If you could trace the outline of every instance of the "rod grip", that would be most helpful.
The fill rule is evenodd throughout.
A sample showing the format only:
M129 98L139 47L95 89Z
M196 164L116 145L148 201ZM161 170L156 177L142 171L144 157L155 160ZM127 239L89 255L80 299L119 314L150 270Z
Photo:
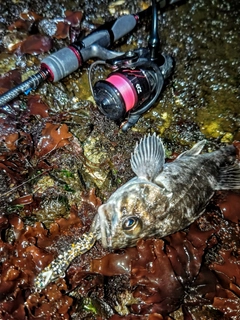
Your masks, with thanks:
M137 21L134 15L128 14L130 15L125 15L121 17L118 18L112 27L112 31L114 36L114 41L116 41L127 34L133 30L137 23Z
M81 57L78 51L73 47L70 46L65 48L61 49L47 57L42 60L41 67L43 69L47 69L50 75L49 78L50 81L56 82L67 76L73 72L78 69L81 64Z

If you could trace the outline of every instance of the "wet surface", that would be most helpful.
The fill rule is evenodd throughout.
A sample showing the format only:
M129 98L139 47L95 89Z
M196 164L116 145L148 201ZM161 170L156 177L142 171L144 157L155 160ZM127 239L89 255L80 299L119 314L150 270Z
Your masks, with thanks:
M163 239L141 240L136 247L110 253L97 244L87 253L75 259L64 278L49 286L40 293L33 292L32 287L35 276L72 242L88 230L99 205L106 200L114 190L132 177L129 160L135 143L146 133L155 132L161 134L169 159L203 138L208 139L206 151L211 151L226 143L240 140L239 93L239 76L240 66L239 55L240 5L235 1L202 0L198 1L188 0L179 5L164 9L159 19L159 31L162 50L175 58L175 69L156 105L127 133L121 133L118 125L102 116L93 102L87 80L87 71L92 61L58 83L45 83L28 96L22 95L2 110L0 120L0 168L1 204L0 227L1 231L0 254L0 319L173 319L240 319L239 231L240 193L224 192L216 194L203 216L185 230ZM88 32L105 21L124 13L135 13L146 8L149 3L138 1L126 2L90 1L86 2L78 1L5 1L0 7L0 94L38 71L41 60L51 52L66 46L84 33ZM118 49L125 50L147 45L149 25L147 20L133 32Z

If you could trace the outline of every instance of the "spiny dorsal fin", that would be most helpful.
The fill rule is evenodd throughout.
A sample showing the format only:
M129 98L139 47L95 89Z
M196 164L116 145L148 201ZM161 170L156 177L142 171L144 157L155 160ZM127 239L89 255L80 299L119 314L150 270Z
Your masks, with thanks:
M200 141L194 145L191 149L184 152L180 154L177 158L179 158L183 156L194 156L200 154L200 153L205 145L206 144L206 140L201 140L203 141Z
M240 189L240 164L239 162L227 167L221 168L220 175L218 183L215 187L215 190L225 190L236 189Z
M162 142L160 138L156 136L156 132L151 136L150 134L141 139L139 144L137 143L133 153L132 153L130 162L133 172L139 177L147 179L147 180L152 181L161 171L165 161L165 155L164 148Z

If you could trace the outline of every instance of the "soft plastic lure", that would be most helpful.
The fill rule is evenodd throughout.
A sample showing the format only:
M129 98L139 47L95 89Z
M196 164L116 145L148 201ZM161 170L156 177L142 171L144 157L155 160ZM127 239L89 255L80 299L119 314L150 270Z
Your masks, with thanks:
M40 291L46 287L50 283L56 281L59 277L64 277L67 269L73 260L73 259L82 254L86 252L92 248L96 240L96 235L92 232L84 234L77 242L71 244L69 249L60 255L54 260L44 269L40 273L36 278L34 282L34 286L37 291Z

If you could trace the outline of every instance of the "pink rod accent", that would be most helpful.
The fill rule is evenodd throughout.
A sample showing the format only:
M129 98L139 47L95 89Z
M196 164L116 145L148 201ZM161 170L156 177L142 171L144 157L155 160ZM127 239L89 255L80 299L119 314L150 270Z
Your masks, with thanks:
M83 65L82 64L82 59L80 54L78 50L75 48L71 46L68 47L68 48L73 51L76 56L78 60L79 66Z
M54 79L54 74L47 64L43 63L41 63L41 68L42 70L46 69L47 70L49 74L48 79L49 81L53 81Z

